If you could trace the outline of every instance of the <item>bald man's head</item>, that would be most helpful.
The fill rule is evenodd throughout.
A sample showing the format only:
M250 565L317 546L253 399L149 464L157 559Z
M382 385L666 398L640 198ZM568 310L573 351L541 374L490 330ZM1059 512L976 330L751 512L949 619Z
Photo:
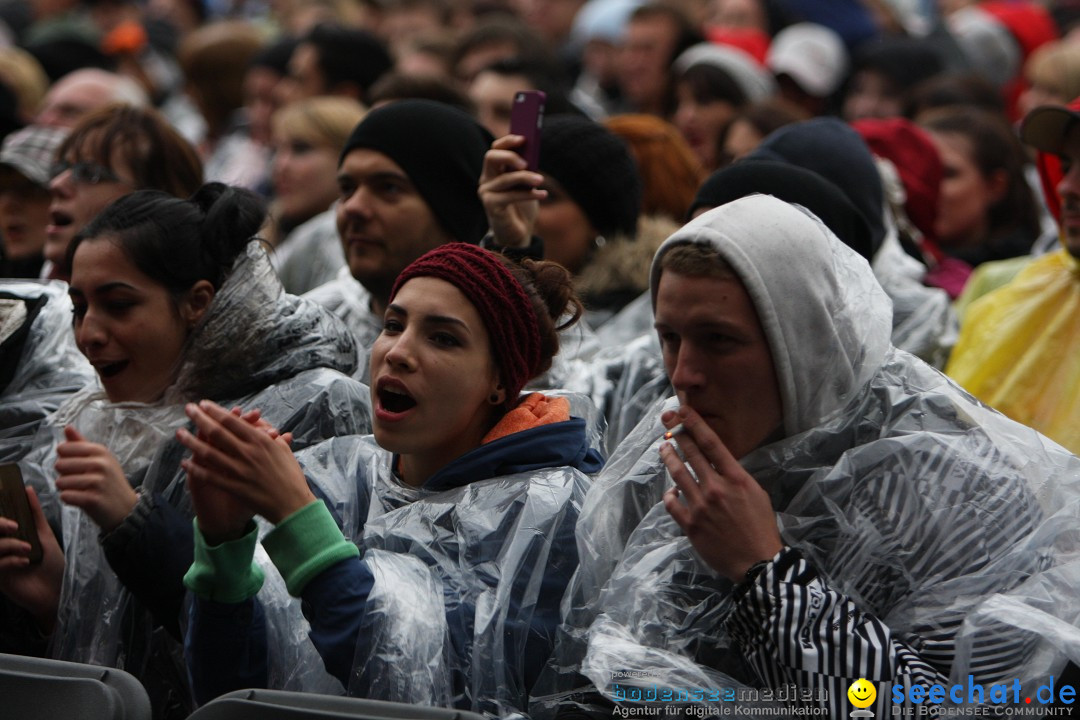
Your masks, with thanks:
M149 105L149 99L141 87L130 78L100 69L88 68L74 71L57 80L47 93L35 119L36 124L58 127L73 127L84 117L93 111L110 104L121 103L143 107Z

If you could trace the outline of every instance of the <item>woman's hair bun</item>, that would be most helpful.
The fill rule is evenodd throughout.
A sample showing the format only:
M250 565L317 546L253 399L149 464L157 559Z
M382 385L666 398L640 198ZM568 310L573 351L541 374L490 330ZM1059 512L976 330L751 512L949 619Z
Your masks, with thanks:
M258 233L266 217L266 205L263 199L251 191L217 182L211 182L200 187L189 200L199 208L203 216L200 226L200 234L205 252L223 264L231 265L232 261Z
M561 265L555 262L526 259L521 264L522 269L528 274L532 287L542 302L556 329L560 331L572 326L584 314L584 307L574 288L572 274ZM565 317L563 323L558 322Z
M226 190L228 186L219 182L210 182L203 185L193 193L189 200L199 207L203 214L208 213L211 207L219 200Z

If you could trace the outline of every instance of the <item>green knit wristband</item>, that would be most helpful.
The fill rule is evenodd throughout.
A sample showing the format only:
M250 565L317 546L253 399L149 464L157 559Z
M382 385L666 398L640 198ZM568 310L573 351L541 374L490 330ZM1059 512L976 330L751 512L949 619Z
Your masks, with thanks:
M238 603L256 595L264 582L264 573L253 561L255 546L257 539L257 528L252 520L250 530L241 538L214 546L208 545L199 528L197 519L193 519L194 533L194 562L184 577L184 585L201 598L223 603Z
M263 546L284 579L289 593L298 598L309 581L328 567L348 558L359 556L359 549L344 537L325 504L320 500L315 500L286 518L263 539Z

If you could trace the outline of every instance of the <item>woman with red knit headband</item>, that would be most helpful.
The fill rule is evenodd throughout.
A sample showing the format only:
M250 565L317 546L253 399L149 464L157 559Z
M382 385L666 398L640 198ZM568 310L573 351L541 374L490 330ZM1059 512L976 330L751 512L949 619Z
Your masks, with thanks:
M327 669L354 694L373 698L463 708L498 717L527 708L528 692L552 648L562 592L578 561L573 530L589 474L598 471L602 459L589 445L583 420L570 417L567 399L518 394L528 381L546 370L558 348L558 319L569 315L574 323L582 310L567 272L555 263L526 261L520 266L476 246L452 242L425 254L402 272L392 290L382 332L372 348L371 369L374 436L337 438L292 455L288 440L205 401L188 409L199 435L180 430L179 438L193 453L185 465L197 517L195 561L184 582L197 596L188 633L188 661L198 702L237 688L279 683L267 676L268 628L263 609L281 605L263 585L264 571L252 561L257 535L253 514L275 526L261 541L291 595L302 598L312 641ZM308 670L289 669L290 678Z

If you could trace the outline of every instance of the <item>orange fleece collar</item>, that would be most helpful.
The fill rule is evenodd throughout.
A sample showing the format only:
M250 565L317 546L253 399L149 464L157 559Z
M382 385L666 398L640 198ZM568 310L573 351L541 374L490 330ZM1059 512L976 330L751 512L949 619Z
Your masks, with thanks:
M563 397L549 398L540 393L531 393L523 399L497 423L481 441L481 445L491 442L515 433L544 425L570 420L570 406L568 400Z

